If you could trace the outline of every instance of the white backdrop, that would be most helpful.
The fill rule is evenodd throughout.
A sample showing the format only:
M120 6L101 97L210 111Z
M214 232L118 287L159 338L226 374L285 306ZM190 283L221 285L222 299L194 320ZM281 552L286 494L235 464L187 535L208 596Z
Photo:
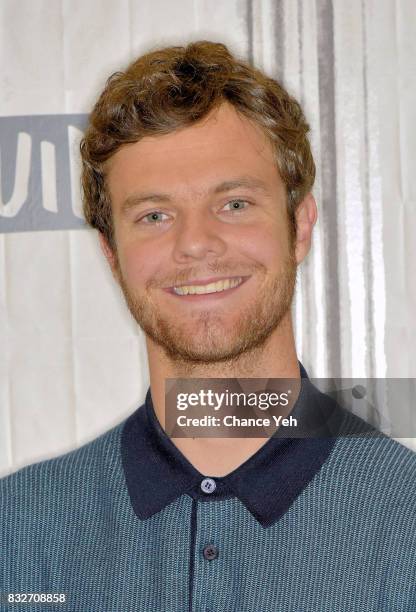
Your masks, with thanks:
M302 101L312 128L312 140L318 171L315 193L320 214L311 254L300 271L294 310L298 355L312 377L416 377L416 227L414 165L416 154L416 87L414 76L416 5L412 0L272 0L177 0L173 2L158 0L3 0L0 6L0 135L1 139L0 262L0 475L23 465L73 448L115 425L142 403L149 381L143 334L132 320L100 252L96 234L83 226L80 213L78 142L84 120L107 77L141 53L155 47L201 39L225 42L231 50L278 78ZM415 438L402 441L416 449Z

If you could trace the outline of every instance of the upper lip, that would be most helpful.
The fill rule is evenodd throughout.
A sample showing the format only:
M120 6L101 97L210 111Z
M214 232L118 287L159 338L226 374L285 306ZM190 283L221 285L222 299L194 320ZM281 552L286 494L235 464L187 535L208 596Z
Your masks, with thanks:
M242 278L244 281L247 277L240 275L238 276L229 276L215 277L205 278L207 279L192 280L177 284L167 287L169 289L176 287L181 287L191 285L205 285L223 280L230 279L235 279Z

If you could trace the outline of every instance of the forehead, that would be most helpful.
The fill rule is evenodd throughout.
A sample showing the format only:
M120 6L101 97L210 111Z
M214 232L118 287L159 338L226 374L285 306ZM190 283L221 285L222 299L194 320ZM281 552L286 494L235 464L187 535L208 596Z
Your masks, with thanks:
M124 146L109 160L107 168L107 181L113 202L126 197L137 187L162 187L168 190L199 193L207 192L212 184L244 174L249 174L269 183L274 183L278 187L281 182L278 174L273 147L262 129L236 110L231 104L225 103L212 111L200 122L165 135L143 138L138 142Z

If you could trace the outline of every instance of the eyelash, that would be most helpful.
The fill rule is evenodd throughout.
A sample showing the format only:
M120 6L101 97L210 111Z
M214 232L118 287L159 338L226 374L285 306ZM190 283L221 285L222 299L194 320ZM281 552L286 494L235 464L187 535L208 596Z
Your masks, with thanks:
M144 219L154 214L167 214L160 211L155 210L148 213L142 217L137 220L136 223L140 222ZM235 203L236 202L242 202L246 204L250 204L251 203L247 201L242 199L235 199L226 203L224 206ZM246 207L242 209L234 209L230 211L228 211L234 214L243 212L248 207ZM161 221L155 221L157 222L146 223L144 224L151 225L159 225L163 222Z

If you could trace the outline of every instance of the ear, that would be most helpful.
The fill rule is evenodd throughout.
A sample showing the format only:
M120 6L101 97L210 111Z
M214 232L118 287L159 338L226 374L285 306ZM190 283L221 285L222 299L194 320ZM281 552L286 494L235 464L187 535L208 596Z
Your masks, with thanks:
M296 244L295 249L297 263L300 264L309 252L311 245L312 230L317 220L318 213L316 203L312 193L308 193L298 206L295 213L297 230Z
M110 246L104 234L98 231L101 249L104 255L107 260L112 272L113 276L117 283L119 282L119 264L118 260L117 255Z

